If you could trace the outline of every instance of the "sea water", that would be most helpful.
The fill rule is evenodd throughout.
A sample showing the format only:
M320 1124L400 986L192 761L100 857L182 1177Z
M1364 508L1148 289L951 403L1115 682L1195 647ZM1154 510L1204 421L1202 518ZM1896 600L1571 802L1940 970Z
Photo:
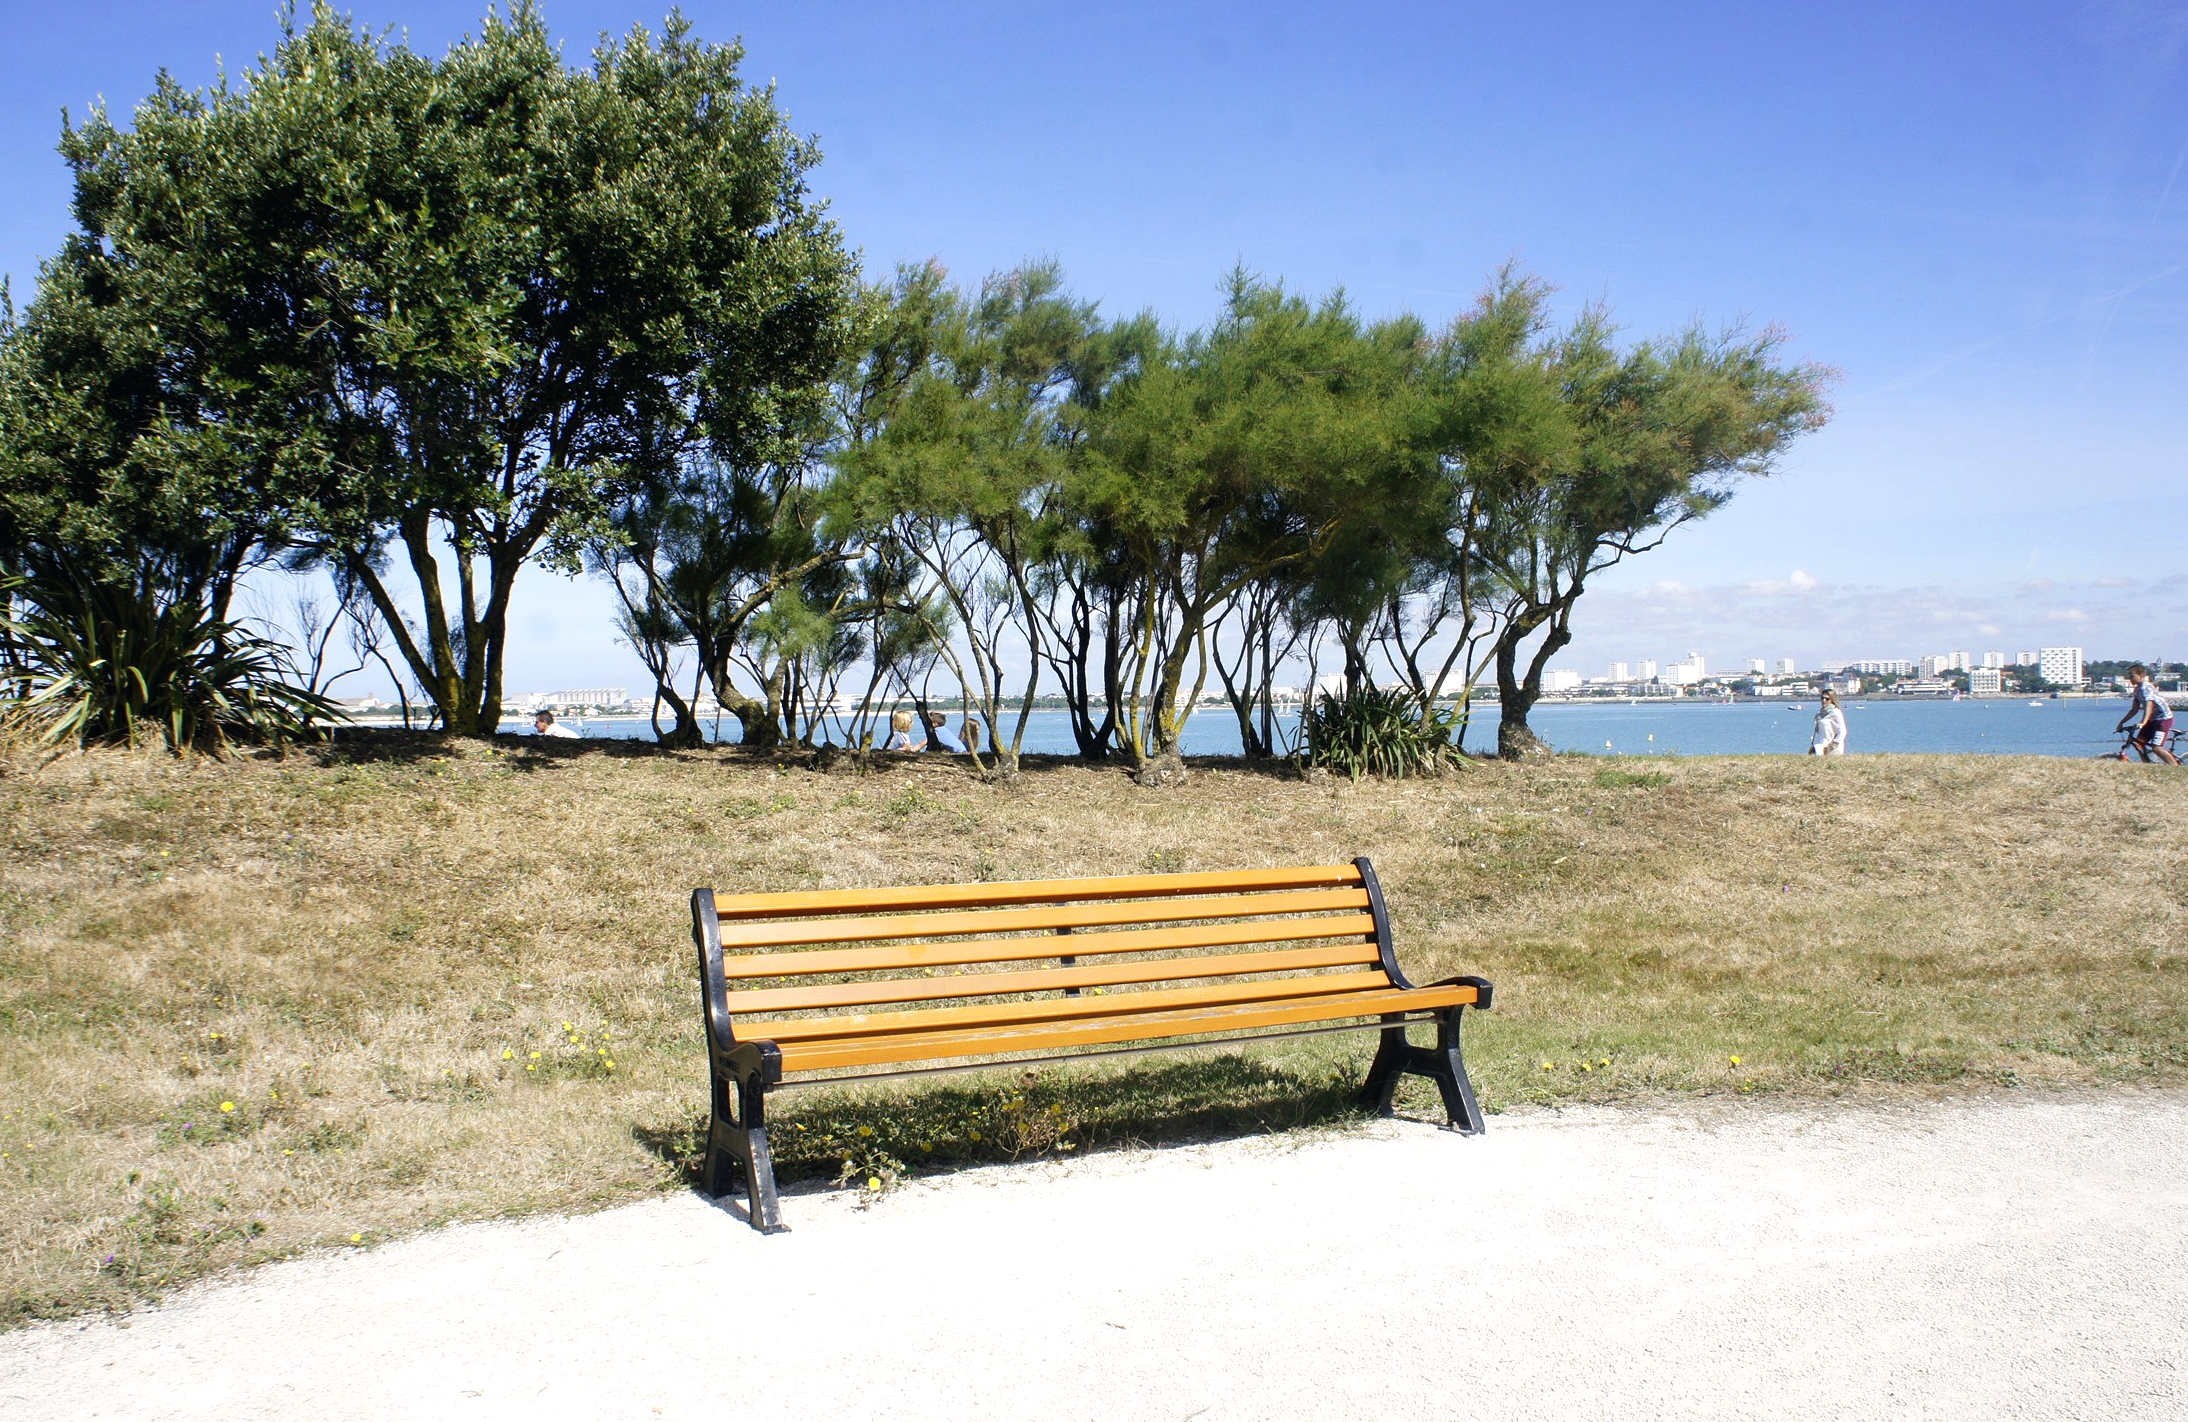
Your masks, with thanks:
M1850 700L1846 703L1849 753L2014 754L2091 757L2119 745L2112 729L2127 708L2123 699ZM1584 701L1539 703L1529 719L1536 733L1560 751L1600 755L1805 754L1817 703L1812 699L1799 702ZM1242 745L1236 718L1226 706L1197 709L1187 722L1180 747L1188 755L1237 755ZM1029 718L1022 750L1030 754L1075 754L1067 712L1036 709ZM588 738L649 739L654 733L647 717L565 718L563 723ZM1493 705L1477 707L1464 740L1469 751L1491 752L1496 744L1497 710ZM703 726L710 739L736 740L736 721L727 716ZM530 719L512 716L499 727L506 734L529 734ZM954 744L963 712L951 706L948 739ZM1295 722L1279 718L1279 740L1292 735ZM1014 713L1003 718L1006 736L1015 721Z

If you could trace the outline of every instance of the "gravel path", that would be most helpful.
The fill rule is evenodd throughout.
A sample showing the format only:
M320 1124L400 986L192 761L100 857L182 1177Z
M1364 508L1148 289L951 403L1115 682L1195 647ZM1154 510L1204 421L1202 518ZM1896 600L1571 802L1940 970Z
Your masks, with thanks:
M201 1287L137 1316L0 1335L0 1418L510 1418L1484 1418L1713 1417L2181 1419L2188 1403L2188 1092L2123 1092L1787 1110L1746 1102L1507 1115L1472 1142L1415 1123L981 1170L914 1184L867 1211L839 1192L787 1199L792 1234L765 1239L694 1195L588 1215L456 1228L377 1249L310 1257Z

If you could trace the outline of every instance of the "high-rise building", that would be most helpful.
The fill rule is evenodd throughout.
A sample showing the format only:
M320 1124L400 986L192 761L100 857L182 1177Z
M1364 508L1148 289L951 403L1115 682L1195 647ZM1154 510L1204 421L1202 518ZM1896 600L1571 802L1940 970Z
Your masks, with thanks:
M1626 682L1632 679L1630 674L1629 663L1625 661L1613 661L1609 667L1609 680L1616 682Z
M2039 650L2037 664L2040 676L2048 684L2066 686L2079 685L2084 679L2082 647L2044 647Z
M1985 651L1982 658L1982 667L1986 669L2001 669L2007 665L2006 654L2002 651Z
M1926 678L1935 678L1952 669L1950 656L1945 654L1934 654L1922 658L1920 665L1921 675Z
M1787 657L1778 659L1776 666L1776 674L1783 676L1796 675L1796 666L1795 659Z
M1768 668L1766 659L1755 658L1748 661L1748 670L1751 675L1767 675Z
M1699 652L1690 651L1686 657L1674 663L1666 670L1665 679L1674 685L1694 685L1706 678L1706 661Z
M1971 663L1969 655L1966 651L1961 650L1948 653L1947 670L1964 672L1970 669Z
M2021 667L2039 666L2040 652L2033 650L2021 650L2016 652L2014 665Z
M1993 666L1982 668L1971 669L1969 673L1969 690L1973 695L1997 695L2003 692L2003 669Z
M1567 670L1549 670L1543 675L1542 686L1546 692L1559 693L1577 690L1583 684L1580 672Z
M1643 659L1637 663L1636 672L1636 680L1647 682L1656 680L1658 675L1658 663L1652 659Z

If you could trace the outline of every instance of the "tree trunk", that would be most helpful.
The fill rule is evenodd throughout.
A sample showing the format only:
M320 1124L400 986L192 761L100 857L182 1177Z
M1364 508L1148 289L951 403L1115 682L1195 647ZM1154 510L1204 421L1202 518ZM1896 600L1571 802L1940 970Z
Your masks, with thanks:
M1500 759L1516 760L1553 754L1553 748L1533 732L1526 718L1540 697L1543 673L1550 658L1571 641L1569 614L1571 600L1579 596L1577 586L1559 606L1535 609L1509 622L1499 637L1495 653L1500 704L1498 742ZM1518 669L1519 648L1524 639L1547 623L1549 629L1523 674Z

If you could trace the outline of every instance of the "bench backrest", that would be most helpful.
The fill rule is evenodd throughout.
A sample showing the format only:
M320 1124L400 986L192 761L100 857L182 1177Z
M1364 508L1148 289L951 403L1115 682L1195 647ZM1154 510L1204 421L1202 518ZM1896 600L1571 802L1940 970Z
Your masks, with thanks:
M861 1009L956 1000L1084 992L1128 985L1204 984L1211 998L1236 992L1240 980L1310 979L1299 991L1408 986L1395 961L1382 895L1370 862L1363 857L1348 864L1203 873L717 896L708 888L694 891L692 907L710 1030L719 1048L733 1043L739 1018L791 1019Z

